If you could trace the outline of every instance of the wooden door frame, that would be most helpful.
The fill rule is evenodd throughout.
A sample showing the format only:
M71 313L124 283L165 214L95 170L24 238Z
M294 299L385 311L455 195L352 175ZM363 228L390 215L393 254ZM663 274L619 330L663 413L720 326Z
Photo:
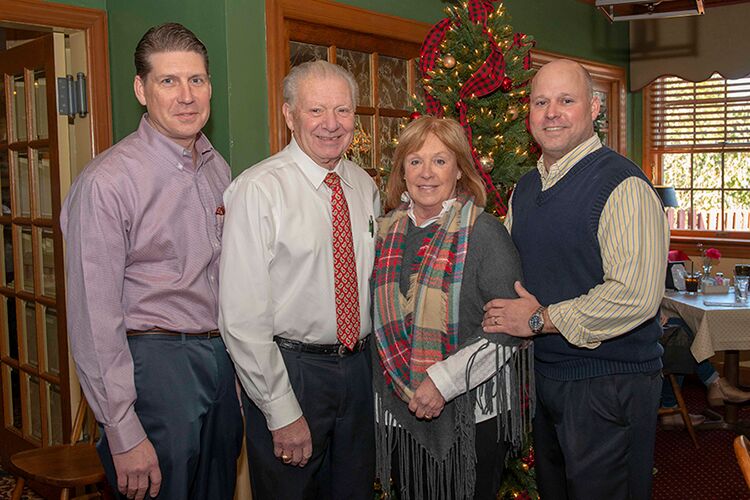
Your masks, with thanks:
M88 71L87 80L89 87L89 109L92 123L91 132L92 156L108 148L113 142L109 67L107 13L102 10L31 0L2 0L3 6L0 21L48 28L81 31L85 32Z
M389 38L420 44L430 28L429 24L333 2L329 0L266 0L267 71L269 114L269 138L271 154L276 153L286 145L285 122L281 111L283 100L281 88L283 79L289 70L289 34L286 27L286 21L292 20L322 25L372 35L381 35L386 32ZM373 14L377 14L378 22L373 22Z

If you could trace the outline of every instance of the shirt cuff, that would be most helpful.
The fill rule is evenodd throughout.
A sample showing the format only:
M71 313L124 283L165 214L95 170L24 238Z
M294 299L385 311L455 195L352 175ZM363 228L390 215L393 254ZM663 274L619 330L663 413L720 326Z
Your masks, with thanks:
M589 339L588 331L580 325L576 319L574 314L569 314L569 309L573 308L568 300L557 304L553 304L548 307L548 315L553 325L568 342L578 347L593 349L600 345L602 341L593 341Z
M445 401L448 402L463 392L455 384L451 375L443 366L440 362L434 364L427 369L427 373Z
M288 393L272 401L266 402L261 406L259 406L265 417L267 422L268 430L273 431L279 429L288 425L300 418L303 414L301 408L294 392L290 390Z
M107 438L110 451L113 454L124 453L132 449L146 439L147 437L141 423L134 410L131 408L120 422L115 425L104 426L104 430Z

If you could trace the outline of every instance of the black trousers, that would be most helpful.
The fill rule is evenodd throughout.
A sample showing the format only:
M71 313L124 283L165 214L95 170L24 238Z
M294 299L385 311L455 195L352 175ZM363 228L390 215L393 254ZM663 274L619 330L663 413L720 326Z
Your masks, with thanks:
M257 406L244 395L248 458L254 500L300 500L305 499L372 500L373 496L375 446L374 439L374 404L371 376L371 360L368 346L364 351L345 357L303 353L281 350L292 386L311 431L313 454L306 466L302 468L284 464L274 456L272 437L263 414Z
M137 394L135 410L148 437L156 451L163 480L158 498L166 500L232 500L235 488L237 461L242 445L242 421L236 389L233 364L220 337L213 338L185 336L143 335L128 338L135 369L134 375ZM102 438L97 446L108 480L115 492L117 488L116 475L106 436L102 433Z
M621 374L574 381L556 381L536 373L537 406L533 426L537 480L540 496L544 500L602 499L611 500L646 500L651 498L652 472L656 423L662 381L660 371L646 374Z

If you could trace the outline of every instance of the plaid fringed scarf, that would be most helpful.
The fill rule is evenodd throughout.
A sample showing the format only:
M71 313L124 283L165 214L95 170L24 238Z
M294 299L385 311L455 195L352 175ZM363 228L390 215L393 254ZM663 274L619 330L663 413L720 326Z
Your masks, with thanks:
M450 355L458 349L458 316L460 291L469 235L481 209L465 196L459 196L442 218L439 225L427 247L418 270L414 275L406 299L400 292L399 286L405 237L409 224L406 204L394 211L381 222L376 249L376 262L373 274L374 325L378 351L388 385L407 405L416 388L427 377L427 368Z

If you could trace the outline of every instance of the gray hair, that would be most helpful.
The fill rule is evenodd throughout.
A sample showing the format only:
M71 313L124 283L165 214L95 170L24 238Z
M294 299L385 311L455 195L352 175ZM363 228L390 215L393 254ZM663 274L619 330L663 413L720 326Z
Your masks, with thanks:
M341 66L322 60L315 60L306 62L292 68L288 75L283 79L283 96L284 102L288 104L293 108L298 95L300 82L312 77L325 78L338 77L343 79L348 84L352 98L352 103L355 108L358 105L359 93L358 85L353 75L346 69Z

